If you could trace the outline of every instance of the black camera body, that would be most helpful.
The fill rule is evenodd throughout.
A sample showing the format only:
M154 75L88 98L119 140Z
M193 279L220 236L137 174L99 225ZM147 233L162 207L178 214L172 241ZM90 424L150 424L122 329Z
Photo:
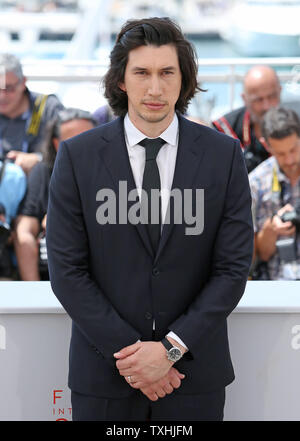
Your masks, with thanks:
M295 209L294 209L291 211L286 212L281 216L280 217L282 221L282 222L286 222L290 221L296 228L297 232L299 232L300 230L300 208L298 207Z
M288 279L295 280L299 280L299 271L297 263L297 258L298 254L297 249L297 239L294 237L288 237L277 240L276 245L280 260L284 264L285 276ZM292 211L288 211L279 217L284 222L291 222L296 228L296 232L298 236L300 229L300 207L298 203L296 207Z

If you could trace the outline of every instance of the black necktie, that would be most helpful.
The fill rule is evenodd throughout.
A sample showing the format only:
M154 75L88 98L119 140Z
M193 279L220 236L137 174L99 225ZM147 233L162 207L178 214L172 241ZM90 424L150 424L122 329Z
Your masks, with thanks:
M156 190L161 191L159 170L157 165L156 158L160 149L166 142L160 138L150 139L146 138L139 143L139 144L145 147L146 155L146 159L142 187L147 194L148 198L148 204L147 207L143 195L141 201L142 213L145 213L144 209L148 215L143 217L148 226L148 229L153 249L156 253L159 244L161 229L161 205L160 198L152 197L153 202L151 208L151 190ZM157 191L155 195L159 195Z

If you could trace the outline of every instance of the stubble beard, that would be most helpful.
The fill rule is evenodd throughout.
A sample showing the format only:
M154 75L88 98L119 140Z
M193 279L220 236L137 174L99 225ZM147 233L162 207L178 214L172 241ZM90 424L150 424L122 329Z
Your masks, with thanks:
M158 123L164 120L168 117L169 113L169 111L164 111L164 112L160 114L155 114L153 111L153 114L150 110L149 112L145 111L146 112L138 112L138 116L146 122L149 123Z

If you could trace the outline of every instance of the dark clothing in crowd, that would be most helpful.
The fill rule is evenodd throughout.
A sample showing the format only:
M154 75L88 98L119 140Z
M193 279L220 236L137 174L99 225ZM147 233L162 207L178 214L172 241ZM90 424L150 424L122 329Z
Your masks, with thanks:
M50 179L52 171L46 163L40 162L34 166L28 177L27 189L27 193L20 207L19 214L23 215L28 216L36 217L39 221L40 224L47 212L48 198L49 187Z
M45 162L38 162L33 168L28 177L27 193L20 207L19 214L36 218L40 225L47 213L49 186L52 169ZM46 244L45 233L41 226L41 229L38 240L39 250L39 272L41 280L49 280L48 264Z
M247 169L249 173L258 165L270 156L265 147L256 137L250 121L250 114L246 107L242 107L226 114L218 119L212 122L212 125L219 131L240 140L241 146L243 150Z

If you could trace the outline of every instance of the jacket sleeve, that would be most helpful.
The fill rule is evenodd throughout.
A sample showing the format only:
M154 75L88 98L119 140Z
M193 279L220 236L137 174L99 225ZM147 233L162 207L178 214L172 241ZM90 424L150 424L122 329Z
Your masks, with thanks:
M47 229L46 236L49 270L51 285L54 293L75 324L85 336L90 344L94 345L102 355L112 361L113 353L128 345L136 342L142 336L120 317L100 288L90 276L89 267L89 252L87 236L82 210L80 197L73 170L69 151L66 143L61 143L60 145L50 183L49 200L47 216Z
M234 141L234 151L222 216L216 237L209 279L185 313L169 326L169 329L175 333L185 342L194 358L201 358L201 349L206 346L210 339L225 323L227 317L237 305L244 292L250 268L253 250L253 230L251 210L251 197L248 177L243 156L238 142Z

